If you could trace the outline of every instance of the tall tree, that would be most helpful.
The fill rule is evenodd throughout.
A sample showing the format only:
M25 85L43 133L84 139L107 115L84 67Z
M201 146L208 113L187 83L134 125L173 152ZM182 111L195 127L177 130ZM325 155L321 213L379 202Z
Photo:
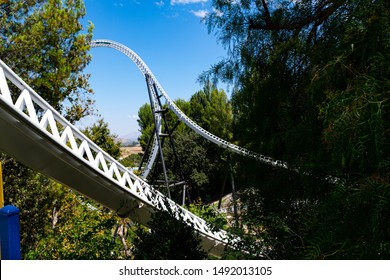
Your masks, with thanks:
M83 73L83 70L89 62L91 58L89 54L89 42L92 37L93 24L90 24L85 31L79 20L87 13L82 0L74 0L20 1L11 0L0 3L1 22L0 31L0 55L3 61L7 64L31 86L38 93L58 111L64 114L72 123L92 112L93 101L91 97L92 91L89 86L87 74Z
M119 223L119 218L114 216L114 214L100 207L89 200L75 193L66 187L57 184L51 188L60 193L61 196L52 201L53 209L46 209L46 211L41 211L42 219L44 219L45 226L39 230L44 232L36 242L35 247L28 251L23 258L28 259L59 260L73 260L77 259L86 260L90 259L94 260L123 258L122 248L118 241L113 238L113 230L115 225Z
M232 116L231 105L224 90L219 90L209 82L206 82L202 90L199 91L192 95L189 102L190 108L189 117L201 127L223 139L230 141L232 138Z
M242 145L260 153L287 161L294 170L299 170L302 175L257 164L251 161L242 161L239 166L238 184L244 187L242 199L246 201L246 211L243 217L248 223L246 228L259 236L272 249L269 256L273 258L386 258L389 254L387 238L390 228L383 225L384 218L389 216L388 173L388 142L384 140L389 133L388 106L388 55L389 1L344 0L304 1L224 1L214 0L214 11L206 19L211 31L216 32L219 41L229 49L229 57L217 64L209 71L203 74L203 79L215 78L234 83L232 103L235 118L234 127L235 135ZM333 179L340 177L335 184L330 184L328 174Z
M88 83L88 76L82 72L90 59L88 52L93 27L91 24L85 31L79 20L85 15L85 8L82 1L78 0L14 1L0 1L0 57L7 64L47 101L73 123L91 112L93 102L91 98L92 93ZM51 180L23 166L5 155L1 155L1 160L4 164L5 199L7 203L13 204L21 209L21 238L22 256L26 257L29 253L35 249L39 241L46 236L45 228L48 221L46 213L55 213L54 209L58 209L58 203L64 199L64 195Z

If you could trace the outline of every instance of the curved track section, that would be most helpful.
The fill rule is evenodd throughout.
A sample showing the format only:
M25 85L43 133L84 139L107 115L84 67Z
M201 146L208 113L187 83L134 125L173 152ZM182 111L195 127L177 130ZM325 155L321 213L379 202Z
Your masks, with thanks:
M145 225L150 221L151 213L160 210L171 210L177 217L181 216L185 222L193 226L200 234L204 249L214 255L221 255L227 240L227 234L223 231L213 232L204 220L173 202L123 166L101 149L64 118L8 67L0 59L0 151L9 155L28 166L81 193L114 211L120 216L129 216ZM142 62L139 67L144 67Z
M168 107L174 112L176 116L195 132L208 140L216 144L233 152L244 156L249 157L269 165L275 166L288 169L289 168L286 162L280 161L251 151L231 143L209 132L198 125L194 122L182 112L168 95L158 81L152 72L142 59L132 50L124 45L114 41L102 39L91 41L91 47L106 47L118 50L127 56L136 64L139 69L145 76L148 75L166 100ZM147 170L152 165L156 157L157 153L156 151L155 154L150 156ZM154 150L157 150L154 143Z

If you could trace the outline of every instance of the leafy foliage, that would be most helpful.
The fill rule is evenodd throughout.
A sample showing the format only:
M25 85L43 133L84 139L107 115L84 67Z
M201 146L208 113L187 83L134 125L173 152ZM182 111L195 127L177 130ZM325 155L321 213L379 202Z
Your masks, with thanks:
M83 0L11 1L0 2L0 55L3 60L57 110L61 112L72 123L93 112L91 94L93 93L88 84L88 76L83 71L90 60L88 53L93 27L91 23L85 31L79 20L86 14ZM91 212L88 206L92 204L42 175L25 167L7 156L1 154L1 160L4 164L4 174L6 203L13 204L21 210L21 239L22 257L27 258L78 258L93 259L110 257L112 247L109 243L110 237L110 226L116 220L105 212ZM96 130L107 128L101 123L89 131L92 137ZM113 143L106 137L103 142L108 144L114 151ZM106 129L102 135L108 136Z
M231 126L232 122L232 115L230 103L225 93L215 88L209 81L204 85L203 90L197 92L191 96L189 103L190 108L189 111L189 115L193 121L195 121L199 126L223 139L229 141L232 137L232 130Z
M149 139L153 133L153 129L154 127L152 111L149 104L144 104L139 108L138 113L138 118L137 120L141 133L138 140L144 151L146 149Z
M139 166L139 164L141 160L141 156L138 154L132 154L122 159L119 162L126 167L134 167Z
M228 226L226 217L222 214L217 212L216 209L211 206L207 205L204 204L200 198L198 198L198 199L189 205L188 210L199 217L203 218L208 224L210 228L216 231L223 229L226 230Z
M389 258L389 228L382 219L389 215L388 193L389 177L389 107L389 5L388 1L260 1L224 1L214 0L214 11L205 19L211 31L215 32L219 41L228 48L230 55L201 76L204 81L211 78L234 83L232 105L234 116L233 131L240 144L260 153L281 159L298 168L299 173L259 165L251 161L237 158L237 185L241 186L242 200L247 209L242 214L243 239L254 245L253 236L271 250L262 256L273 258L341 258L345 259L368 258ZM333 185L326 179L330 175L339 179Z
M58 111L65 114L69 121L74 122L92 112L93 99L89 96L93 93L89 86L87 74L82 71L90 61L89 48L89 43L92 37L93 24L89 26L86 33L82 33L84 29L79 20L86 14L83 0L71 0L23 1L25 2L11 0L0 3L0 39L0 55L3 61L7 64L31 86L37 92Z
M92 201L80 195L34 171L28 169L11 159L4 161L5 192L6 202L16 206L21 210L21 243L23 259L110 259L123 257L120 243L113 241L113 227L120 220L107 210L97 205ZM98 144L100 143L108 153L118 153L112 156L119 156L119 144L115 142L108 128L107 124L102 120L85 130L88 136Z
M54 208L46 213L46 226L45 228L46 234L39 239L34 250L29 251L24 258L28 259L111 259L119 253L117 244L113 242L112 233L112 229L117 222L118 218L106 211L96 206L90 201L83 198L62 186L56 186L63 192L63 196L61 200L55 200L53 203Z
M139 226L136 232L136 238L132 241L133 245L132 252L135 259L154 260L169 260L173 259L178 260L186 260L205 259L207 255L202 249L200 237L194 228L185 223L181 218L177 219L176 214L170 211L159 211L152 214L152 219L148 225L149 229Z
M119 141L115 141L116 135L111 135L108 125L102 118L94 124L90 127L87 127L83 132L85 136L86 136L115 159L119 159L120 155L120 145Z

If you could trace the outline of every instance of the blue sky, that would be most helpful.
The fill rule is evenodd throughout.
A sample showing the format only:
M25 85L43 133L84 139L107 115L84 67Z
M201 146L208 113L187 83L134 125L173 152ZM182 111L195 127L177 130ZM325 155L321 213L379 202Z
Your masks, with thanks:
M89 0L85 0L85 4L87 13L84 19L85 24L90 20L94 25L94 39L110 39L126 45L138 54L147 64L165 90L172 99L180 98L188 100L191 95L203 87L196 80L201 73L226 56L226 52L222 46L218 44L214 35L208 33L206 25L201 22L201 18L211 7L211 0ZM91 74L90 83L92 88L95 92L96 108L104 119L109 125L111 131L119 136L133 134L139 129L136 120L139 107L143 104L149 102L144 78L131 60L116 50L105 48L95 48L90 51L93 58L85 72ZM90 117L80 123L81 128L97 119Z

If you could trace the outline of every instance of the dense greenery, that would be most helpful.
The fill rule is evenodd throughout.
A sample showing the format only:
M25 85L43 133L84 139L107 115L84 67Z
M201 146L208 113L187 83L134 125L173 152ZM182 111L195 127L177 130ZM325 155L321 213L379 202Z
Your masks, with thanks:
M90 60L89 49L89 42L92 37L93 25L89 25L85 31L79 20L84 17L86 11L82 0L75 0L19 1L12 0L0 2L0 57L9 66L51 105L58 111L64 114L69 121L74 122L92 112L93 101L91 97L92 91L89 86L88 77L83 70Z
M0 57L6 63L56 109L73 122L92 112L91 90L88 83L88 76L82 72L91 58L88 54L89 44L92 34L92 25L84 30L79 21L85 14L85 9L82 1L76 0L61 1L57 0L47 1L1 1L0 6ZM17 206L21 211L21 245L23 258L41 258L45 259L70 258L81 258L94 259L111 257L112 246L107 246L110 227L117 220L102 209L91 211L88 205L92 204L68 189L54 182L43 175L29 169L5 155L0 155L3 167L5 203ZM92 137L94 127L104 124L100 123L88 130ZM110 133L104 130L103 135Z
M24 259L44 259L48 260L63 259L110 259L117 258L122 256L119 240L114 240L112 230L119 220L111 213L101 208L90 201L75 193L66 187L57 184L50 190L61 194L53 202L53 209L48 209L46 213L42 211L40 214L45 221L45 227L40 229L41 235L34 247L24 255Z
M4 164L5 194L6 204L13 204L21 209L21 241L23 258L28 259L108 259L124 257L123 248L119 241L113 239L113 227L122 221L109 211L90 200L76 193L72 190L47 178L43 175L29 169L10 159L5 159ZM104 141L103 149L114 157L119 152L119 143L115 142L106 124L101 120L87 129L83 132L98 143Z
M301 1L228 1L214 0L213 5L215 10L206 19L211 31L215 32L219 41L229 49L229 57L219 63L203 74L202 79L214 78L233 83L232 105L234 116L234 135L240 144L258 152L286 161L293 167L299 167L301 176L292 171L280 170L238 158L238 184L242 189L242 200L247 210L243 212L242 220L248 233L255 234L270 250L263 255L272 258L326 258L347 259L366 258L373 259L390 257L390 229L386 222L390 215L389 148L389 100L390 86L389 71L390 9L388 1L345 0ZM335 184L326 179L340 178Z
M200 236L193 228L184 222L181 218L177 219L176 215L170 210L166 211L159 211L152 214L152 219L147 228L140 226L137 227L135 237L132 241L132 254L135 259L151 260L187 260L204 259L208 256L202 249Z

